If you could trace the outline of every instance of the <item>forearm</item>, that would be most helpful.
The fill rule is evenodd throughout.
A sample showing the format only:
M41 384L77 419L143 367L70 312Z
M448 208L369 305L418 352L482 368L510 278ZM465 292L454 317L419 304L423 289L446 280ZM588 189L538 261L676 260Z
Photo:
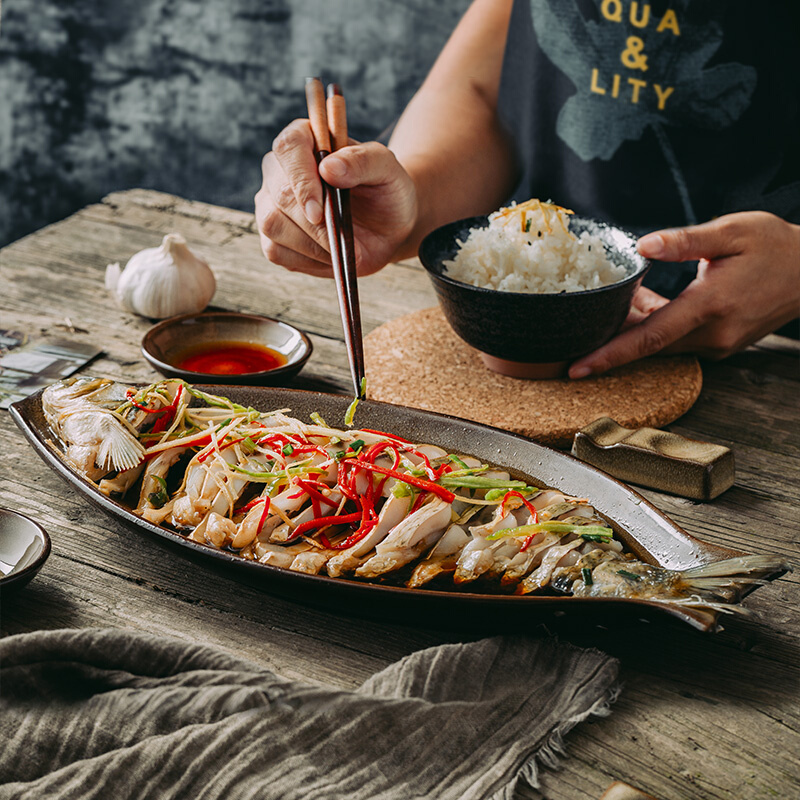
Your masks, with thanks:
M424 83L399 120L389 145L414 182L418 205L416 225L395 256L400 258L415 254L424 235L448 221L493 211L508 197L514 185L517 169L510 140L500 124L497 113L497 96L511 4L510 0L476 0L464 17Z

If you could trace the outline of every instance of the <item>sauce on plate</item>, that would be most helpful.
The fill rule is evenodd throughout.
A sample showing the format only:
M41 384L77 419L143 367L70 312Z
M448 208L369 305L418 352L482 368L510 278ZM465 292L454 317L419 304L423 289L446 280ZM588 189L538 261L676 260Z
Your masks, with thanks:
M271 348L264 345L237 341L222 341L211 344L204 344L190 348L179 354L175 361L175 366L181 369L198 373L232 375L269 371L284 366L287 362L286 356Z

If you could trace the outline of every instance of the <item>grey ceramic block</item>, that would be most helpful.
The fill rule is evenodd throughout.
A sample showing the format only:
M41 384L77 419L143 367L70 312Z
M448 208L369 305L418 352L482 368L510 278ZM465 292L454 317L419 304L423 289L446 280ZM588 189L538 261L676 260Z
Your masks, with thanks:
M633 430L621 426L609 417L601 417L575 434L572 450L572 454L623 481L698 500L713 499L732 486L735 479L734 453L724 446L686 438L674 433L648 428Z

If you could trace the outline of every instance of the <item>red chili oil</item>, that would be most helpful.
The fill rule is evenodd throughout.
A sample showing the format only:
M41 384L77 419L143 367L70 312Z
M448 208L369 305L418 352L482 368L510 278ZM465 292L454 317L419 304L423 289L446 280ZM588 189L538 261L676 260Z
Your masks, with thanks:
M195 346L182 352L174 363L177 368L198 373L221 375L234 375L268 371L284 366L287 362L286 356L264 345L235 341L223 341Z

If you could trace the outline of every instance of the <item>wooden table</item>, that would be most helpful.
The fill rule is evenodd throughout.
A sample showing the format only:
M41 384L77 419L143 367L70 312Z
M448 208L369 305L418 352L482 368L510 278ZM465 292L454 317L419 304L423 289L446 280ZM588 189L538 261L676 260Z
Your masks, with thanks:
M567 737L569 756L560 772L543 772L543 797L559 800L598 798L613 779L622 779L661 798L800 798L800 713L797 682L800 675L800 590L796 572L757 592L746 602L759 618L729 620L723 633L704 636L685 628L656 624L620 627L611 619L605 629L566 622L558 634L579 644L595 646L621 658L624 689L610 717L582 724ZM68 488L33 452L6 413L0 412L3 447L0 504L35 517L49 530L54 552L38 577L22 591L2 600L2 635L49 628L100 626L128 627L214 645L253 660L287 676L342 687L355 687L377 670L414 650L460 637L456 632L429 630L412 618L407 627L369 622L303 607L246 587L181 558L167 558L156 542L126 529ZM315 355L293 385L347 393L349 378L333 284L282 270L263 261L251 215L138 190L115 194L0 251L2 328L26 331L33 339L66 338L102 345L104 354L83 371L132 382L157 379L139 354L139 341L151 322L119 310L103 288L104 266L160 242L163 233L179 230L219 277L216 306L279 317L308 331L314 343ZM701 504L644 490L644 494L693 535L715 543L754 552L776 552L795 559L800 532L800 406L798 344L775 336L724 362L704 365L705 383L699 402L671 430L733 447L737 462L737 484L713 503ZM425 273L414 262L394 265L360 282L366 332L392 317L436 304Z

